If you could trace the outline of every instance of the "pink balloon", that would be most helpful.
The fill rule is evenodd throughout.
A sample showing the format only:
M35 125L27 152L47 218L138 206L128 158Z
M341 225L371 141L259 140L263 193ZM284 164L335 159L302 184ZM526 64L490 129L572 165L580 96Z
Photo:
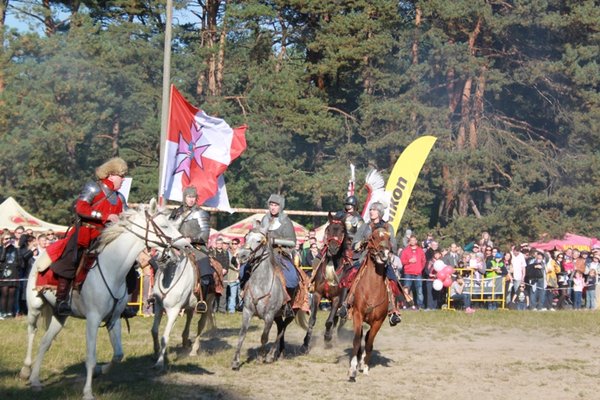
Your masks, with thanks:
M441 271L446 271L446 275L448 276L453 274L455 271L453 267L451 266L447 266Z
M448 272L445 268L443 269L437 273L437 279L438 279L443 282L443 280L444 282L449 275Z
M443 286L447 288L451 286L452 284L452 278L453 277L449 276L443 281Z

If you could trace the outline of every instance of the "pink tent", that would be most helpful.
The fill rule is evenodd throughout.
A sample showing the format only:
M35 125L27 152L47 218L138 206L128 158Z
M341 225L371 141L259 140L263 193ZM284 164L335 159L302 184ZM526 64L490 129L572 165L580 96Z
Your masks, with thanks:
M264 214L257 213L237 222L232 225L217 232L211 235L209 241L212 243L219 235L230 240L236 238L243 242L245 236L252 227L255 220L256 221L260 222ZM293 221L292 221L296 235L298 240L303 240L308 233L307 229L301 225Z
M530 243L530 247L542 250L552 250L556 249L561 250L565 250L569 248L588 251L596 245L600 245L600 241L596 238L592 238L574 234L566 233L563 239L554 239L547 242L538 242Z

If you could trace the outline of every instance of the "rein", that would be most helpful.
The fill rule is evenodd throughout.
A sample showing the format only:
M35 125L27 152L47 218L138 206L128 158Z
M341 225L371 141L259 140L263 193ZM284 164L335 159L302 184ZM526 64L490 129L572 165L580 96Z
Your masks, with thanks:
M246 263L247 265L251 265L250 274L252 274L262 263L264 261L271 256L268 250L263 251L259 256L256 256L259 250L264 249L267 244L266 242L266 237L263 236L265 239L261 241L261 245L257 246L252 252L251 250L250 257ZM273 274L271 282L270 289L264 294L257 298L255 298L249 284L248 286L248 290L253 303L256 308L258 302L264 298L270 298L275 279L275 273L273 270Z
M180 273L175 281L170 284L169 288L165 291L162 290L162 285L159 280L158 284L158 288L160 293L162 297L163 300L169 292L173 289L183 276L185 271L186 271L187 267L190 263L190 261L189 263L191 256L189 252L185 257L187 261L186 262Z
M96 259L95 263L90 270L97 266L99 272L103 282L111 297L113 301L113 305L111 310L109 314L110 318L104 321L104 326L108 327L108 329L111 329L116 321L114 318L114 313L116 308L119 301L127 296L127 288L125 284L125 291L124 295L119 298L115 297L105 277L98 259ZM109 326L108 321L112 321Z
M144 229L144 237L127 226L123 228L135 236L139 238L144 240L145 245L146 249L150 248L149 244L153 244L163 248L164 249L163 253L172 247L173 242L177 241L180 237L173 239L168 236L164 232L156 223L154 219L158 214L152 217L146 209L145 211L146 221L146 225L144 226L141 225L128 219L127 220L131 225L139 228ZM158 241L149 239L150 226L152 226L154 233L158 237Z

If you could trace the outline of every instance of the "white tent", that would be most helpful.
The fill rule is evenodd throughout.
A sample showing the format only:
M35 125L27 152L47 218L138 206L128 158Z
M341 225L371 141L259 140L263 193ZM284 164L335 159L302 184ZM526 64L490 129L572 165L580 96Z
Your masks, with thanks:
M10 197L0 204L0 229L7 228L13 232L18 226L22 226L26 229L31 229L35 232L44 232L48 230L53 230L57 233L65 233L68 227L46 222L30 214L21 207L14 198Z

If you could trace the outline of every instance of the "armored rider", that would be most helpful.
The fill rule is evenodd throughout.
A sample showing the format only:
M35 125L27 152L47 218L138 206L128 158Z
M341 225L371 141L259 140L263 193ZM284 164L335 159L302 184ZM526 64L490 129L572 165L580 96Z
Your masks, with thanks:
M359 260L354 265L355 268L359 268L366 255L366 244L374 230L382 228L388 231L390 235L390 240L391 250L395 255L397 248L393 226L383 219L385 208L381 202L373 202L369 208L369 214L370 222L362 225L357 232L352 243L352 247L358 257L354 257ZM402 321L394 300L390 305L388 312L390 325L394 326ZM386 275L389 280L394 282L399 287L398 279L389 261L386 265ZM348 308L351 304L344 302L337 313L343 318L346 317Z
M346 298L350 287L352 283L353 274L351 274L353 269L352 264L353 254L352 243L358 231L364 224L364 222L361 216L358 212L358 199L353 195L346 197L344 204L344 210L337 213L336 218L344 223L346 232L343 247L344 254L342 262L343 264L343 271L340 280L340 286L342 290L340 294L340 299L339 304L344 304Z
M127 206L125 198L118 191L121 187L128 169L126 163L123 159L116 157L107 161L96 169L95 173L98 180L85 184L75 204L76 222L74 227L70 229L66 237L53 243L46 248L48 257L37 267L41 271L50 266L58 280L56 296L56 311L58 315L71 315L71 309L69 299L69 290L82 256L108 223L116 223L119 219L119 215Z
M179 230L183 237L188 238L192 246L200 277L200 293L201 297L196 307L196 311L202 313L207 312L207 305L205 301L210 286L215 284L213 276L214 271L210 263L206 246L210 235L210 225L209 214L205 211L201 209L197 202L198 196L197 189L193 186L189 186L184 189L183 194L183 204L179 207L173 210L169 218L175 221L179 226Z
M296 242L296 236L292 221L290 219L284 211L285 201L283 196L276 194L272 194L268 200L268 211L261 221L261 227L268 229L268 236L272 242L275 253L275 257L279 265L281 265L286 285L286 289L291 299L294 299L295 292L299 285L299 277L293 262L293 253ZM292 305L288 302L285 307L284 314L285 317L293 316Z

